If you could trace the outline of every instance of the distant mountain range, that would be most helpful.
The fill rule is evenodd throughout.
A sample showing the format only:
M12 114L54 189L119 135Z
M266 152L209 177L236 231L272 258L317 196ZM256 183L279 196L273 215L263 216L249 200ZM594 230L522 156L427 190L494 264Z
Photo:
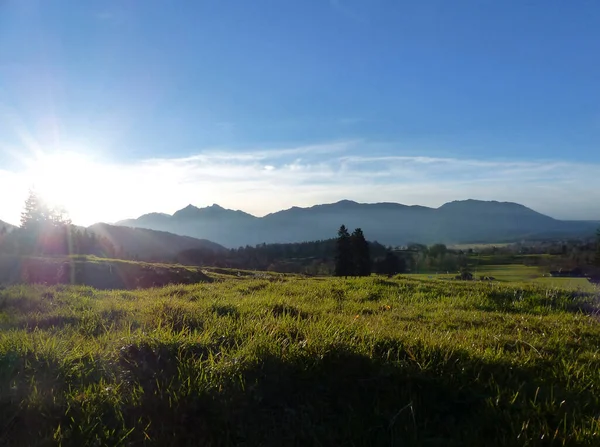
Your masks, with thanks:
M132 219L121 221L115 225L158 230L212 241L227 247L234 247L264 243L282 243L318 240L334 237L340 225L344 224L351 229L361 227L369 240L389 245L403 245L411 242L426 243L479 243L508 242L526 239L564 237L591 235L598 224L591 222L557 220L516 203L491 201L467 200L447 203L438 208L387 203L362 204L345 199L337 203L318 205L306 208L294 207L258 218L242 211L225 209L217 205L201 208L190 205L173 214L151 213Z

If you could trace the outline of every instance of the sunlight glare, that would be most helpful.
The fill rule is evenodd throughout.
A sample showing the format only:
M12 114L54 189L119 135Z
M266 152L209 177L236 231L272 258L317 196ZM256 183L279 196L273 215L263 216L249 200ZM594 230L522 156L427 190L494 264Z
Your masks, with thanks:
M94 183L90 179L94 171L94 163L87 157L74 152L54 152L52 153L38 154L34 160L29 161L28 177L30 184L46 203L55 207L64 208L71 216L76 215L84 218L90 210L91 204L84 197Z

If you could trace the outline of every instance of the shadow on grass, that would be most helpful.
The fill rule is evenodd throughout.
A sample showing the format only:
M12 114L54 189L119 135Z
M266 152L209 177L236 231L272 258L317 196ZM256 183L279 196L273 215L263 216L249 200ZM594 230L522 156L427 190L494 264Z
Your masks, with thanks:
M564 419L572 420L570 413L578 399L584 407L599 409L597 398L573 395L558 384L551 386L540 379L540 365L527 369L516 369L509 365L480 363L462 354L434 351L418 353L400 349L392 343L391 347L382 345L377 349L395 352L396 361L392 363L373 360L367 356L342 350L334 350L319 360L302 358L288 363L275 356L267 356L241 370L238 377L228 377L217 391L209 391L196 395L188 395L173 406L168 399L156 399L157 390L148 390L150 398L134 412L134 418L145 417L155 425L151 436L162 445L193 445L201 438L206 445L457 445L517 445L528 438L533 446L543 433L548 438L555 436L558 444L569 434L562 431ZM424 371L418 360L440 365ZM569 405L559 405L562 401L573 402ZM571 445L576 445L575 439L569 439ZM177 442L168 438L173 433Z
M32 415L32 421L27 421L25 412L11 428L13 445L25 445L32 439L28 428L33 421L47 436L61 423L61 441L66 445L90 445L95 442L113 445L245 445L279 446L330 445L415 445L438 446L503 445L587 445L585 438L575 439L573 425L576 416L583 426L582 414L593 418L600 410L599 397L591 393L577 394L562 383L543 375L552 365L540 363L522 369L509 364L484 362L459 352L404 345L393 339L375 345L374 358L334 346L323 356L307 355L287 360L267 353L244 365L233 360L220 373L209 365L198 367L197 361L219 353L219 346L149 344L129 345L120 350L118 367L122 373L120 395L135 396L112 405L108 399L102 400L103 389L97 395L69 402L68 410L48 404L43 417ZM2 400L2 416L7 415L18 404Z

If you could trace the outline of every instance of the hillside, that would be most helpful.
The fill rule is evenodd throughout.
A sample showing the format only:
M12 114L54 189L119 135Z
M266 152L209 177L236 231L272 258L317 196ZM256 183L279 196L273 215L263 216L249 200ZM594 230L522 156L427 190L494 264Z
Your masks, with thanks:
M197 268L187 267L179 265L162 264L138 262L100 258L93 256L68 256L44 257L0 255L0 285L21 284L68 285L84 285L100 289L131 289L160 287L171 284L195 284L201 282L209 282L213 280Z
M140 228L129 228L101 223L90 226L88 230L100 236L105 237L116 247L123 251L126 254L141 260L158 261L171 260L175 258L177 254L184 250L195 249L207 249L217 252L226 251L224 247L216 243L207 240L174 234L166 232Z
M0 231L2 231L5 227L7 231L8 230L11 230L15 228L17 228L16 227L12 225L1 220L0 221Z
M445 243L506 242L535 237L558 237L592 233L596 225L588 222L560 221L534 211L520 204L505 202L471 200L450 202L438 208L387 203L365 204L344 200L336 203L320 205L307 208L294 207L259 218L240 211L227 210L217 205L205 208L198 208L191 205L171 215L152 213L133 219L117 222L121 226L147 228L211 240L228 247L234 247L263 243L283 243L331 238L342 223L351 228L362 227L369 239L388 245L401 245L412 242L427 243L441 242Z

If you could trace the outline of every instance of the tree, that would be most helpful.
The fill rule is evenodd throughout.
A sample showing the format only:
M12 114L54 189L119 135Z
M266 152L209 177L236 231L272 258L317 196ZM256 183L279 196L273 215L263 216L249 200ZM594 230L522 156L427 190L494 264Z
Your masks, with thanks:
M376 273L384 274L390 276L392 276L396 274L405 272L406 268L406 261L402 258L399 257L390 250L386 254L384 258L378 259L375 264L375 269Z
M21 219L20 226L22 230L39 231L42 225L49 220L49 212L47 206L44 204L35 191L31 190L30 189L28 197L25 202L25 208L21 215Z
M21 229L38 231L45 227L64 227L72 224L65 210L60 208L49 208L34 190L30 190L28 197L25 202L25 208L21 215L21 221L20 223Z
M25 202L24 210L21 216L20 228L18 233L19 243L19 250L22 254L61 255L70 253L70 246L72 242L72 228L70 222L66 217L65 211L48 207L35 191L31 190Z
M446 254L448 250L446 246L446 245L438 243L439 244L432 245L429 249L429 255L434 258L442 257Z
M353 257L353 273L359 276L369 276L371 273L371 262L369 245L361 229L357 227L354 231L351 237Z
M336 242L335 271L335 276L344 276L346 277L352 275L353 271L353 253L351 237L345 225L342 225L338 231L338 238Z
M407 249L413 251L422 252L426 252L427 250L427 246L423 244L415 243L410 243L407 245Z

